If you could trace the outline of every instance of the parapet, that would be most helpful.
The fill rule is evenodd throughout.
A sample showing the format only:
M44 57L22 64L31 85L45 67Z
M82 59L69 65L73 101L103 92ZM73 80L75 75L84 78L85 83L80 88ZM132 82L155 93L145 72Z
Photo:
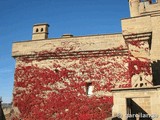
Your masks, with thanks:
M152 0L129 0L130 15L132 17L142 16L147 15L155 15L159 14L160 16L160 0L158 0L154 3L153 4Z
M115 49L121 47L123 47L120 49L127 49L124 40L123 36L120 32L119 34L106 34L98 35L80 36L64 37L58 38L54 38L42 40L32 40L21 42L17 42L13 44L12 55L14 57L22 56L27 55L33 55L37 53L38 52L45 51L49 51L55 53L56 53L57 49L62 49L69 52L70 53L74 52L91 51L107 50L111 49ZM50 51L51 50L53 51Z

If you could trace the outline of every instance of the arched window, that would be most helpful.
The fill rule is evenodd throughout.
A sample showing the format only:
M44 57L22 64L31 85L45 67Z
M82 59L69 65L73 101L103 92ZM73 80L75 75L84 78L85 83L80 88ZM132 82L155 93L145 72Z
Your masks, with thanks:
M39 32L38 28L37 27L36 32Z
M41 32L43 32L43 30L45 29L41 28Z

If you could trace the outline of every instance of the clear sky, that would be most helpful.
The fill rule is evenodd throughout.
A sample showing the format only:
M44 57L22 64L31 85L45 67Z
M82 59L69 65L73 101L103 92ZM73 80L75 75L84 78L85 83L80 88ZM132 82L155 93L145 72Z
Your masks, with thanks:
M3 102L12 102L12 95L14 79L14 75L15 61L11 56L12 48L12 43L18 41L31 40L33 24L40 23L47 23L50 25L49 30L49 38L61 37L62 34L69 33L73 34L74 36L87 35L97 34L114 33L121 32L121 24L120 19L129 17L129 13L128 0L0 0L0 94L3 98Z

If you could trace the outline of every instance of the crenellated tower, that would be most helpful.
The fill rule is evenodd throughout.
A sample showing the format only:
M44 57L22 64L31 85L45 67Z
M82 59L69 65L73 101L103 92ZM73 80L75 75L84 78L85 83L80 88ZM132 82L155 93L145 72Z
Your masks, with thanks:
M157 10L160 10L159 8L160 0L155 1L157 2L152 2L152 0L129 0L130 15L130 17L134 17L141 16L145 15L158 14Z
M139 5L140 1L138 0L129 0L130 16L132 17L139 16L140 15L139 10Z

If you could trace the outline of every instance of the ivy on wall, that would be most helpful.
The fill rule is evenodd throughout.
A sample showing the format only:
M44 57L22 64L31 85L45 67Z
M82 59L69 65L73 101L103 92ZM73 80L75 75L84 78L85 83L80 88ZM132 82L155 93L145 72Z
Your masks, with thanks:
M131 77L135 74L139 74L140 72L144 72L148 75L151 74L149 60L141 61L140 59L131 57L120 52L107 50L111 52L99 51L99 53L94 53L94 51L91 53L86 53L83 55L79 53L75 53L79 57L73 57L73 55L67 51L61 48L57 48L55 53L48 51L43 51L35 54L38 56L30 57L22 56L17 59L17 64L15 72L15 78L13 98L13 104L14 108L18 108L18 111L13 114L12 120L17 120L21 119L26 120L87 120L102 120L107 118L111 116L111 114L113 103L113 97L108 94L112 88L126 88L131 87ZM86 91L86 83L91 81L94 88L92 96L87 96ZM64 51L71 56L62 59L54 58L60 56ZM119 51L123 49L120 46ZM41 63L45 63L44 67Z

